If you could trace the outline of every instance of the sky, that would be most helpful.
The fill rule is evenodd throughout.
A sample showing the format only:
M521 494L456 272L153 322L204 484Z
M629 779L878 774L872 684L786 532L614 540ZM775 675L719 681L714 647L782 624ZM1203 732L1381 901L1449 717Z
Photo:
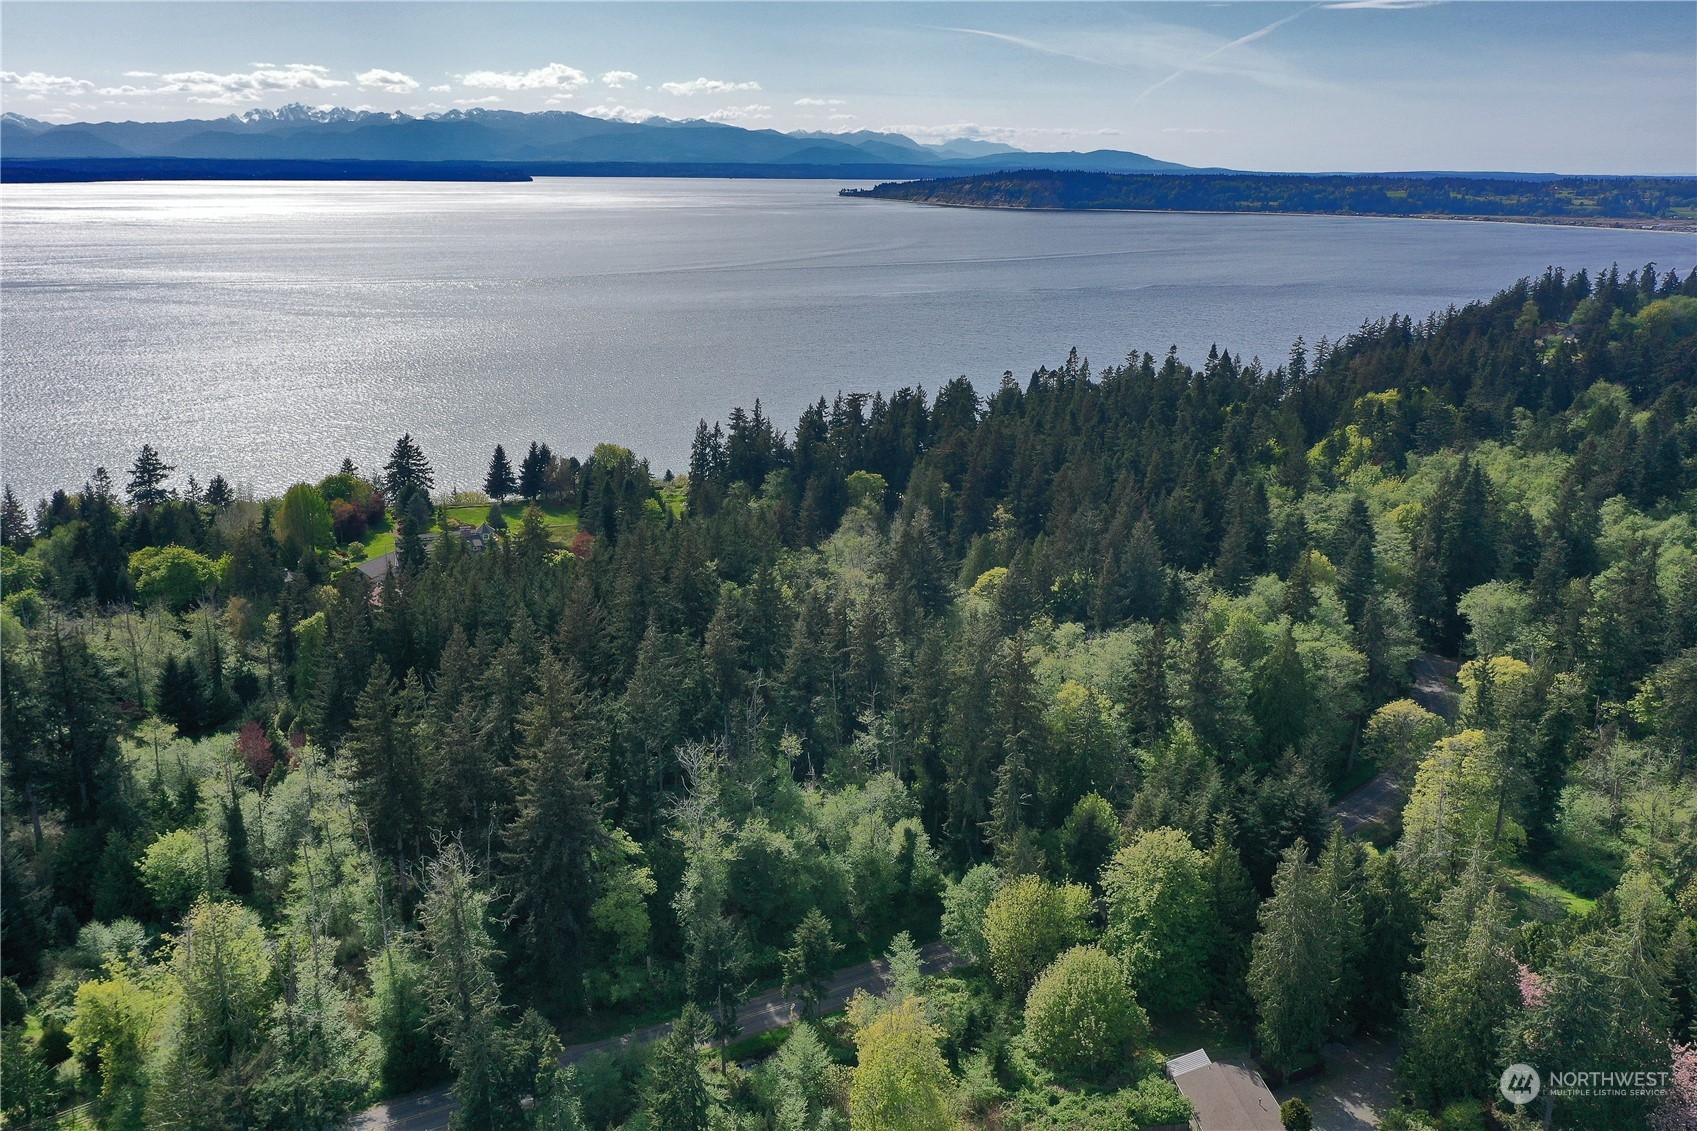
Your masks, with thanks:
M1317 3L560 3L24 3L0 2L0 108L51 122L207 118L294 102L428 113L478 106L521 111L566 110L599 116L710 119L763 130L896 130L922 142L974 137L1036 150L1125 149L1191 165L1291 171L1504 170L1574 173L1697 175L1697 2L1593 3L1327 0Z

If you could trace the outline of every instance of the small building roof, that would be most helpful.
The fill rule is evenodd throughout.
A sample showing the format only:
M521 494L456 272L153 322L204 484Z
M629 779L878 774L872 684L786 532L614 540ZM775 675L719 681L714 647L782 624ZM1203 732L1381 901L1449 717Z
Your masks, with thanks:
M392 551L358 563L354 567L373 581L382 581L392 566L398 567L398 561L397 554Z
M1279 1105L1259 1073L1252 1065L1231 1061L1210 1062L1203 1049L1168 1061L1168 1074L1182 1093L1191 1101L1196 1113L1191 1125L1199 1131L1282 1131Z
M1169 1077L1176 1080L1178 1076L1190 1071L1210 1065L1211 1061L1204 1049L1198 1049L1192 1052L1171 1059L1167 1062L1166 1066Z

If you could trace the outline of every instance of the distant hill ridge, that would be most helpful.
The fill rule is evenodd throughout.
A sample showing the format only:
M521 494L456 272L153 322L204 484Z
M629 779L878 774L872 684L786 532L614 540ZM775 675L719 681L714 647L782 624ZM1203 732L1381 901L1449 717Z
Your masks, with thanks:
M1042 167L1121 172L1192 172L1190 167L1120 150L1033 153L994 143L959 138L930 146L900 134L865 131L837 134L809 131L787 133L701 120L650 119L632 122L565 111L527 113L477 108L417 116L396 112L308 106L297 103L277 109L255 109L217 119L162 122L79 122L57 125L11 113L0 115L0 157L9 162L154 158L205 160L452 162L802 166L834 171L818 175L851 175L857 166L898 166L958 173Z

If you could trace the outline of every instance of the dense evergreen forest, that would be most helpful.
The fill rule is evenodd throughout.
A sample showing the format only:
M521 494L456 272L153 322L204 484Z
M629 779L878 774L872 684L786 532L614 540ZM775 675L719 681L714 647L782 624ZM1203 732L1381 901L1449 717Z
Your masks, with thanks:
M1167 1054L1253 1048L1273 1078L1313 1066L1322 1043L1376 1034L1397 1046L1395 1128L1694 1128L1697 1103L1697 279L1648 267L1527 279L1465 309L1367 322L1341 341L1298 342L1276 367L1214 349L1200 367L1144 352L1099 369L1074 355L1021 381L822 399L785 430L755 407L698 430L687 477L659 479L630 451L495 453L483 492L437 490L425 450L403 436L381 470L352 464L273 499L181 474L149 445L129 468L29 506L6 490L2 509L4 1120L117 1128L324 1128L378 1098L452 1080L461 1128L793 1131L996 1128L1115 1130L1185 1122L1190 1106L1160 1071ZM1518 1112L1498 1094L1498 1074L1513 1064L1668 1074L1654 1095L1555 1096ZM739 1039L739 1003L773 984L794 990L809 1017L781 1033ZM884 954L889 977L836 1014L813 1008L832 970ZM561 1047L678 1016L671 1037L560 1067ZM1328 807L1370 780L1403 788L1347 837ZM915 946L940 937L962 965L923 974ZM1413 680L1462 661L1453 698Z
M842 195L972 207L1336 214L1445 217L1486 217L1499 219L1697 221L1697 180L1686 178L1560 178L1537 180L1442 176L1227 174L1116 174L1062 171L1029 171L886 183L867 189L843 189Z

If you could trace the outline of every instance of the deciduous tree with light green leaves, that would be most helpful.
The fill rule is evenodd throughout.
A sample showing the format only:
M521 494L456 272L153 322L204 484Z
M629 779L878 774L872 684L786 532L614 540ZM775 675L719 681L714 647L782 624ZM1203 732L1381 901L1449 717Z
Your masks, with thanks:
M1452 875L1476 843L1517 845L1524 842L1524 830L1503 810L1510 769L1506 764L1501 743L1483 730L1469 729L1439 741L1420 765L1411 794L1403 812L1403 834L1398 848L1416 885Z
M1411 699L1399 699L1386 704L1375 711L1369 720L1362 737L1362 751L1368 757L1374 759L1379 768L1403 777L1412 771L1435 743L1448 734L1449 728L1443 718L1427 710Z
M941 930L944 941L966 962L981 964L988 961L989 951L984 932L985 914L1000 887L1001 875L993 864L978 864L966 872L958 883L950 883L944 891Z
M1204 942L1216 931L1207 857L1179 830L1164 828L1141 833L1117 853L1102 874L1109 923L1103 944L1121 959L1143 1003L1159 1014L1195 1008L1206 994L1208 949Z
M1064 953L1042 972L1029 994L1025 1006L1025 1038L1035 1058L1052 1072L1070 1079L1095 1080L1123 1064L1132 1050L1149 1036L1149 1021L1128 984L1121 964L1097 946L1078 946Z
M95 1063L100 1080L100 1101L106 1112L107 1126L116 1129L141 1128L142 1105L145 1098L147 1057L166 1003L158 987L136 979L125 965L114 963L104 977L87 981L77 988L73 1018L69 1026L72 1054Z
M1019 876L1004 885L985 910L984 931L990 969L998 985L1014 1000L1021 1000L1036 975L1064 950L1090 938L1089 920L1092 902L1089 889L1081 885L1057 886L1035 876Z
M300 483L288 489L273 519L273 529L279 542L297 558L301 555L331 548L334 544L333 523L329 508L317 488L310 484Z
M160 547L147 547L130 554L129 564L138 597L144 605L180 612L208 593L219 582L218 564L203 555L178 544Z
M140 864L141 877L159 910L172 917L182 915L197 898L221 889L226 866L224 846L221 838L204 829L175 829L156 838L144 852Z
M938 1047L939 1033L926 1014L921 998L910 998L878 1014L855 1035L858 1058L850 1089L850 1131L952 1131L957 1125L955 1113L955 1081Z

